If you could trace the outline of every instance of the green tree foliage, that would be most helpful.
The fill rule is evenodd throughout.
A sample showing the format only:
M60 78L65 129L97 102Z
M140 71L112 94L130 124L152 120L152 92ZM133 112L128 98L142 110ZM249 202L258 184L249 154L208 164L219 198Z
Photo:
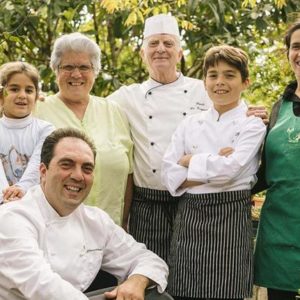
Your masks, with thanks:
M282 35L286 28L287 24L295 18L295 12L300 11L300 2L295 0L180 0L30 0L0 0L0 63L15 60L25 60L35 65L39 68L43 82L43 90L55 92L56 88L53 72L49 68L49 61L52 45L55 39L63 33L78 31L85 33L94 39L100 45L102 52L102 72L97 80L93 92L98 95L106 96L122 84L127 84L144 81L148 77L139 56L142 39L143 24L146 17L156 14L171 12L178 20L182 36L182 44L185 49L185 58L181 61L180 69L186 75L198 78L202 78L202 63L204 53L210 46L225 43L241 47L247 51L251 57L252 85L246 95L249 101L255 103L263 103L269 107L282 91L285 84L291 77L288 64L283 50Z

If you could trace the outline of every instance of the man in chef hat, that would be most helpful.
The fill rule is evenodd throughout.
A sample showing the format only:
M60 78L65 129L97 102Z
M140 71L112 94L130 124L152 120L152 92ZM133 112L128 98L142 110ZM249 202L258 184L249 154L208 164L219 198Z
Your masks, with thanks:
M134 165L133 180L134 184L132 201L130 211L129 232L139 241L144 243L153 251L166 260L168 259L172 230L173 220L176 214L178 199L170 195L166 188L162 185L160 172L162 157L178 124L187 116L207 109L211 104L201 80L185 77L176 67L182 57L183 53L180 43L180 35L176 17L166 14L159 14L146 19L145 23L143 45L140 53L149 73L149 79L141 84L135 84L128 86L123 86L108 98L117 102L124 111L130 124L134 145ZM124 214L124 221L126 224L128 214ZM124 206L130 207L130 202Z
M175 17L168 14L159 14L146 19L145 23L143 45L140 53L149 73L149 79L141 84L135 84L121 87L108 98L117 102L125 113L130 124L132 137L134 142L134 148L133 195L131 203L125 203L124 225L127 221L130 207L129 232L139 241L145 243L148 247L168 262L168 258L173 228L173 222L177 210L178 198L171 196L161 181L161 165L162 157L178 124L188 116L206 110L211 106L211 102L207 94L202 80L195 79L184 76L176 67L183 55L180 43L180 35L178 25ZM256 111L252 113L262 113L262 117L266 117L266 110Z

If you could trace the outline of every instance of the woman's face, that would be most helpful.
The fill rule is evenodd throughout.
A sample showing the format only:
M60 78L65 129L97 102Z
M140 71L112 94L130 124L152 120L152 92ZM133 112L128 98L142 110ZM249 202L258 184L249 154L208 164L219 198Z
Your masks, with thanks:
M300 29L298 29L292 34L291 39L290 47L289 52L289 56L288 54L290 64L292 69L294 72L297 79L300 80Z
M59 89L59 94L63 101L68 102L84 102L88 101L90 92L93 86L95 80L95 76L90 59L88 54L84 52L65 52L61 58L61 62L57 71L56 70L57 82ZM77 67L71 71L69 70L73 66Z

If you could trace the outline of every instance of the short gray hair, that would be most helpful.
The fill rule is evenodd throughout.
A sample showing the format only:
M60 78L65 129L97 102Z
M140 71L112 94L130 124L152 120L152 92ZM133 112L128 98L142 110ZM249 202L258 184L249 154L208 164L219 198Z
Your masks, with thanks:
M94 72L96 76L99 74L101 67L101 61L100 63L101 56L101 52L99 46L92 40L83 34L78 32L67 34L63 35L57 39L54 44L52 54L51 52L50 66L54 72L59 69L58 68L61 62L61 58L65 52L71 51L76 52L82 53L86 53L89 55L91 63L92 63Z

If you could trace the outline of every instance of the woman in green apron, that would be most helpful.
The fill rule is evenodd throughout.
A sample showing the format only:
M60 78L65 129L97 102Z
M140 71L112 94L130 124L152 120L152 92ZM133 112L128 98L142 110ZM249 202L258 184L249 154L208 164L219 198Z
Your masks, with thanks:
M263 178L259 179L258 185L254 188L256 192L262 189L264 179L268 189L265 202L262 209L255 251L255 284L268 288L268 300L294 300L300 285L300 158L300 42L300 20L288 30L285 40L288 52L288 59L296 77L296 81L288 85L281 99L275 104L271 113L269 131L265 143L263 169L265 170Z

